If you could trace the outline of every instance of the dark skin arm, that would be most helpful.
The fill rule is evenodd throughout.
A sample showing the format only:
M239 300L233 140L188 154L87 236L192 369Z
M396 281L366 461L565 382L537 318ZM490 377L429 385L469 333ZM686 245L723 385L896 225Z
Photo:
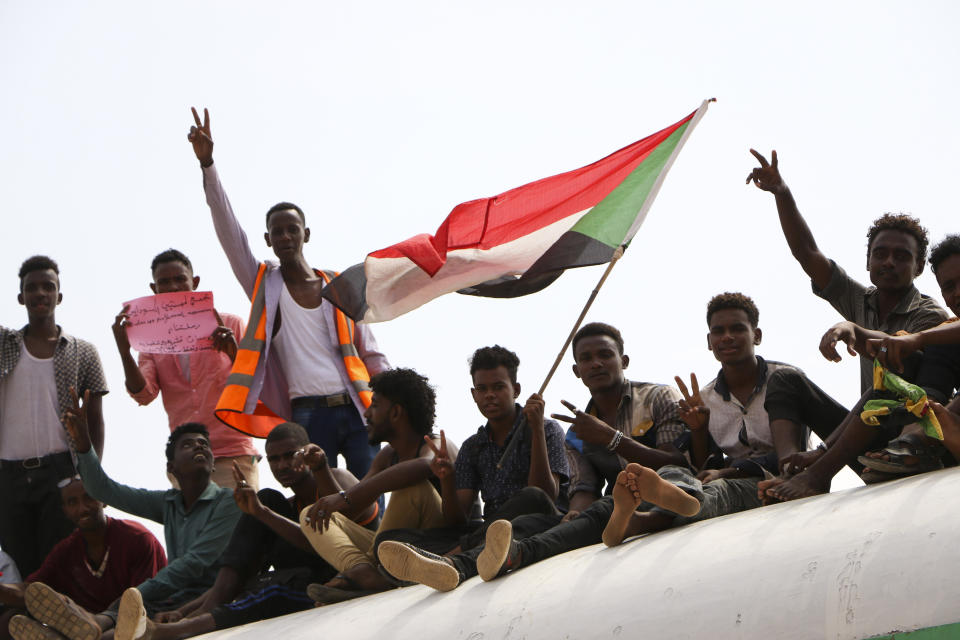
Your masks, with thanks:
M691 432L691 460L695 468L699 469L705 464L709 454L709 434L708 429L710 414L702 399L696 374L690 373L692 393L691 394L683 381L678 375L674 377L683 398L678 405L678 417L687 425Z
M196 156L202 167L210 167L213 163L213 159L212 155L214 143L213 144L210 123L210 118L207 108L204 109L204 117L202 123L198 114L195 108L190 107L195 121L195 126L191 126L188 136L188 141L191 143Z
M530 468L528 473L527 486L537 487L544 491L552 500L556 501L559 490L559 483L557 478L550 468L546 442L544 419L544 401L540 394L532 394L523 409L531 435L531 449Z
M469 489L463 489L459 490L456 488L455 469L445 437L445 432L440 429L440 442L438 447L429 436L424 436L424 440L434 454L430 464L431 472L440 480L443 516L446 523L450 526L464 524L473 501L476 497L477 492Z
M130 393L139 393L146 385L146 381L136 361L132 356L131 349L125 326L128 319L129 305L125 305L121 311L116 317L111 327L123 366L125 378L125 386Z
M836 349L837 342L844 342L847 346L848 353L853 357L867 352L867 345L870 340L881 340L890 336L880 331L867 329L848 321L842 321L830 328L822 338L819 348L823 356L828 360L834 362L840 362L841 358Z
M666 445L662 448L650 448L626 436L621 439L615 451L629 462L635 462L653 469L657 469L666 465L684 465L685 461L682 454L672 445ZM587 443L606 446L611 442L617 431L598 418L579 410L571 403L565 400L560 401L576 415L572 417L562 414L550 414L554 419L571 424L571 428L580 439Z
M262 504L255 490L247 482L238 464L234 460L233 467L233 473L236 483L234 498L241 511L256 518L280 537L301 550L311 552L312 548L299 526L299 524L273 511Z
M356 485L346 491L346 500L337 493L323 496L311 507L308 513L310 525L314 530L318 530L318 525L322 525L322 532L328 528L330 518L334 512L342 512L346 515L367 507L375 501L384 493L411 486L432 476L430 464L434 452L429 447L425 448L417 458L390 465L389 461L393 454L393 448L387 445L376 457L373 464L365 477Z
M778 169L778 159L776 151L772 151L770 163L758 152L750 148L750 152L761 165L751 172L747 178L746 183L752 182L759 188L774 194L782 230L790 248L792 254L818 289L826 288L832 274L832 267L830 261L819 249L812 233L800 213L789 189L783 180Z
M866 344L866 353L871 357L877 358L881 364L897 372L903 372L903 360L913 353L928 346L960 343L960 322L949 322L913 334L898 336L893 336L881 334L882 337L867 339Z

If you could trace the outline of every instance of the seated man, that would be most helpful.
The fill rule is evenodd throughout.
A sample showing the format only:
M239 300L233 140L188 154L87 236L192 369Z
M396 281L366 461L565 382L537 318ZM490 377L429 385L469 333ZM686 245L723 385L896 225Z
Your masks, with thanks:
M578 330L572 342L574 359L573 372L590 391L590 399L585 411L578 411L569 403L564 403L576 413L575 419L556 415L552 417L573 423L567 438L572 473L570 510L562 523L560 515L550 519L537 515L521 516L510 522L503 520L493 523L486 532L487 548L495 548L489 541L506 539L530 536L545 557L598 542L613 509L613 498L600 498L606 483L612 488L627 462L638 462L649 468L684 464L684 456L673 443L688 430L678 417L678 402L682 396L674 389L663 385L628 381L623 373L630 361L624 351L622 335L616 328L604 323L589 323ZM428 563L422 564L415 547L394 542L385 542L378 548L383 567L396 577L449 589L476 572L477 558L485 567L490 554L482 552L485 547L475 547L452 556L449 561L464 569L462 578L446 559L440 563L440 583L432 582L436 575ZM654 473L658 495L677 509L691 511L698 502L668 483L659 481Z
M161 613L156 623L148 618L137 589L129 589L121 602L115 640L133 640L139 638L166 640L185 638L311 608L314 603L305 592L310 583L329 580L335 573L332 567L316 555L296 522L299 512L317 497L317 484L303 460L303 448L309 444L309 438L303 426L287 422L273 428L266 439L265 448L271 471L280 484L293 490L294 495L287 498L274 489L252 490L238 466L234 470L237 487L233 495L243 513L221 560L216 583L200 597L174 611ZM343 487L352 487L358 481L346 470L334 468L333 473ZM374 523L377 506L374 502L359 518Z
M167 564L165 552L157 539L138 522L109 518L103 513L104 505L87 494L78 475L60 481L61 502L65 515L76 527L75 531L55 546L47 556L39 569L27 577L25 581L16 580L14 584L0 584L0 604L5 605L4 612L0 617L0 639L8 638L8 622L13 615L25 610L24 593L28 583L41 582L69 597L82 607L91 611L102 611L121 596L125 589L150 579Z
M331 602L327 597L341 599L393 587L377 570L373 547L375 534L354 521L359 513L370 507L383 493L391 492L391 497L377 533L396 528L425 529L443 526L441 495L430 481L433 452L424 440L436 440L431 434L435 416L435 393L425 377L410 369L395 369L381 372L371 379L372 401L365 413L370 442L376 444L386 441L387 445L376 456L368 473L354 486L344 489L332 474L323 450L316 446L308 447L305 459L314 472L321 497L315 504L303 510L300 516L301 528L316 552L340 573L325 584L323 602Z
M946 401L960 385L960 354L956 345L960 343L960 323L951 322L910 335L887 337L874 343L871 348L881 362L900 370L904 358L917 349L926 347L912 381L922 388L935 400ZM885 431L866 424L859 418L859 409L855 409L845 422L846 426L837 438L828 441L828 448L816 458L809 458L798 465L808 465L798 474L788 479L778 479L762 486L767 496L775 500L790 500L828 492L832 478L843 465L872 449L879 433L883 442L889 434ZM946 304L956 315L960 315L960 236L949 236L932 250L930 261ZM915 450L914 457L921 452Z
M536 535L516 540L509 521L498 521L488 529L485 548L439 560L411 547L381 548L384 567L399 578L418 581L445 591L478 573L485 580L570 550L602 541L608 545L617 545L628 535L654 531L759 506L757 483L766 470L776 469L775 441L765 405L770 378L769 371L790 366L765 361L753 352L761 337L756 306L743 294L721 294L708 303L708 346L721 363L721 373L700 393L695 377L692 396L680 382L684 397L680 402L680 417L690 426L690 437L678 439L686 444L691 465L698 470L709 462L711 443L718 445L725 461L722 469L704 469L696 476L684 465L662 465L657 472L638 463L630 463L618 475L612 498L599 499L575 518ZM800 440L801 424L793 423L793 433L775 439L788 444ZM576 418L554 416L572 422L582 421L583 412L576 411Z
M213 481L219 486L233 488L233 462L238 461L249 483L256 489L258 485L258 454L249 436L229 427L216 418L214 411L231 370L237 350L237 338L244 335L244 323L240 317L225 312L216 314L219 326L212 333L213 349L179 354L162 354L140 353L135 361L132 355L126 327L129 319L126 306L116 317L112 329L123 366L127 391L139 405L148 405L161 394L170 429L187 422L203 423L210 433L215 462ZM153 279L149 286L155 294L195 291L200 281L188 257L176 249L169 249L155 256L150 266Z
M560 515L566 508L568 469L562 428L554 420L544 420L544 400L534 393L523 408L515 402L521 391L517 378L519 359L515 353L498 345L477 349L470 360L473 399L487 423L464 442L453 466L445 447L445 435L441 430L441 446L434 450L432 469L440 481L446 527L424 530L392 529L377 537L377 545L386 540L399 540L442 554L458 548L465 549L483 543L484 530L472 516L479 492L484 502L484 521L510 519L529 513ZM506 453L507 457L501 469L497 466Z
M216 562L223 552L241 514L233 498L233 490L218 487L209 480L214 466L206 428L198 423L187 423L176 428L171 434L166 446L167 468L178 481L180 489L154 490L132 488L118 483L107 476L91 446L86 415L86 392L82 406L74 393L73 407L63 416L78 455L78 468L85 488L90 495L112 507L163 524L169 563L152 578L138 585L149 615L172 609L196 597L213 585L216 578ZM27 609L34 618L73 640L97 640L103 632L115 627L120 602L116 601L108 608L94 615L42 583L28 584L25 596ZM18 637L15 633L17 640L35 640L34 636Z

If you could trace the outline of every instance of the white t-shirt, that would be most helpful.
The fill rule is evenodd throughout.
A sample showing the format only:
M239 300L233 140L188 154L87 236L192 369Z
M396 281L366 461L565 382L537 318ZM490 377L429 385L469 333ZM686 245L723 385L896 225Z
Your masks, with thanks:
M69 450L67 435L58 415L58 403L54 369L54 358L40 359L31 355L24 344L18 361L12 372L0 381L0 455L0 459L17 460L43 456Z
M327 317L323 304L313 309L302 308L291 296L286 286L281 289L279 305L281 316L281 326L271 345L278 353L289 388L289 397L321 396L347 392L336 363L341 357L339 346L331 343Z

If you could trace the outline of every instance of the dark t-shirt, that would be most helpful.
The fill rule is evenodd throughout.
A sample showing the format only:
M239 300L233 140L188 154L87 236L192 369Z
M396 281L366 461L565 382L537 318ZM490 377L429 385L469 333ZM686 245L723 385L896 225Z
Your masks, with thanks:
M107 518L106 541L106 555L100 567L90 567L87 560L85 542L80 530L75 530L52 549L39 569L26 578L26 582L42 582L73 599L76 603L91 612L99 612L108 608L127 588L138 585L151 578L167 564L165 552L159 541L146 529L137 522Z

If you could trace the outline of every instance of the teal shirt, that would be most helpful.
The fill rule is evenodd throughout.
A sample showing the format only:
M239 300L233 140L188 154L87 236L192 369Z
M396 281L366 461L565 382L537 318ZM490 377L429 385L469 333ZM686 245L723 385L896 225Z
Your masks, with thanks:
M189 512L185 509L181 491L176 489L158 490L138 489L117 483L106 475L93 448L78 456L78 467L85 489L89 495L119 510L163 524L168 564L153 577L137 586L145 600L156 603L172 597L180 599L188 595L198 595L213 585L217 574L219 557L226 548L241 513L234 500L232 490L210 483Z

